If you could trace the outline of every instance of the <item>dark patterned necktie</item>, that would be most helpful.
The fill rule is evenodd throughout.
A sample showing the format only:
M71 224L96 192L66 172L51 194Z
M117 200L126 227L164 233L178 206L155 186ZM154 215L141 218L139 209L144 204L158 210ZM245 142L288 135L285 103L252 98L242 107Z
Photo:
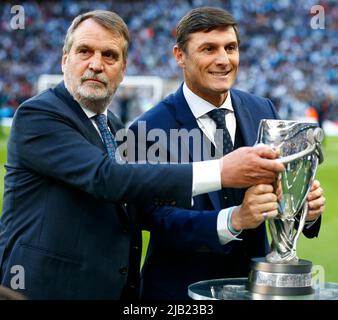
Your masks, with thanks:
M115 155L117 147L116 142L113 137L113 136L108 127L107 119L106 115L102 114L97 114L97 115L93 117L99 129L103 141L109 157L111 159L116 162L116 158Z
M224 155L233 151L233 145L230 134L226 126L225 119L225 117L227 110L220 108L218 108L208 112L208 116L215 121L216 125L216 129L222 129L222 135L216 133L215 138L216 149L220 150L223 146L223 155ZM223 139L223 145L221 142Z

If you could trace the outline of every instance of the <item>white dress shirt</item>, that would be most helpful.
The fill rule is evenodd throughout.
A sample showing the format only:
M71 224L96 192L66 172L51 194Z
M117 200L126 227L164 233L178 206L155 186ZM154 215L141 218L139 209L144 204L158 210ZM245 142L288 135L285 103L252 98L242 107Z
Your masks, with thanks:
M187 86L185 82L183 85L183 94L192 112L195 117L199 127L208 138L215 145L214 137L216 132L216 123L206 114L217 107L193 93ZM233 240L242 240L237 237L240 232L236 233L231 232L229 228L231 228L228 223L231 214L234 207L230 207L222 210L219 212L217 222L217 230L220 243L223 245ZM233 143L235 142L236 120L232 104L230 91L229 91L225 101L219 108L223 108L227 110L225 118L227 127ZM205 179L206 181L210 173L209 171L208 171L204 171Z

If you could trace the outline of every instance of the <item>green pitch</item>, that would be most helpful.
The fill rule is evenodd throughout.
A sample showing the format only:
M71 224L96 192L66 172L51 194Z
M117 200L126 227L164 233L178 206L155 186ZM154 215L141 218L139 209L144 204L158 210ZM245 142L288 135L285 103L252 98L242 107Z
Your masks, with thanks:
M324 191L324 195L326 199L326 208L323 217L320 232L318 238L310 239L306 239L303 235L298 242L298 256L304 259L311 260L314 265L319 265L323 267L325 272L325 281L330 282L338 282L338 137L328 137L324 142L323 148L324 154L324 163L318 167L316 178L320 181Z
M9 133L9 128L2 128L0 125L0 216L2 212L2 206L3 196L2 198L4 187L4 180L3 182L5 172L4 163L5 165L7 154L7 141Z
M321 231L318 238L312 239L306 239L303 235L298 242L298 254L300 258L312 261L314 265L319 265L323 267L325 272L325 281L338 282L338 137L327 137L323 147L325 159L324 163L318 168L317 177L320 181L325 192L326 202L326 208L322 222ZM0 136L0 209L2 209L3 179L5 173L4 164L6 160L6 147L9 129L3 128L3 132ZM149 238L149 232L143 232L143 249L142 262L144 258Z

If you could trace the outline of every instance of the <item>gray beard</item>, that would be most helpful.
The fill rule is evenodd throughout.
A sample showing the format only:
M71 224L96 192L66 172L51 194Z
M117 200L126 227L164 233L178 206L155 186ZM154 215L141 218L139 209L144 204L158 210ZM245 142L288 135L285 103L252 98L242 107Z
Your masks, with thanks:
M87 108L95 113L103 113L109 106L112 100L113 96L113 95L104 98L98 99L93 99L82 97L83 96L77 94L76 97L74 94L73 98L82 106Z
M74 92L72 92L71 88L67 85L65 80L65 86L75 101L77 101L81 106L86 108L90 110L95 113L103 113L109 106L112 100L115 93L114 91L111 95L104 97L95 97L97 96L89 97L84 97L84 96L80 94L79 89L78 89Z

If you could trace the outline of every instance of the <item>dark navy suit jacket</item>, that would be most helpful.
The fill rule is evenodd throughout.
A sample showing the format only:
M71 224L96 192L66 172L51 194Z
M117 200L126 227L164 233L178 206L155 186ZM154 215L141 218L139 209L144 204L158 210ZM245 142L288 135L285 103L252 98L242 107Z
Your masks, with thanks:
M140 233L136 224L138 214L132 204L148 202L174 203L185 206L191 206L192 172L191 165L175 166L129 165L120 165L112 162L106 154L102 140L91 122L61 82L56 88L48 90L24 102L18 109L15 115L8 144L3 212L0 222L0 281L2 285L10 287L18 265L24 268L24 287L18 289L30 299L118 299L122 296L133 297L137 292L137 284L141 246ZM113 134L121 125L117 118L109 112L109 125ZM128 203L127 210L124 203Z
M248 275L250 260L253 257L265 256L269 248L264 224L255 229L243 231L239 237L243 241L233 241L223 246L219 242L216 226L218 213L222 208L241 204L245 190L241 189L227 189L194 197L194 206L190 210L169 206L154 206L147 208L148 212L144 221L144 228L151 231L149 248L142 272L142 298L147 299L187 299L187 288L189 284L208 279L235 277L244 277ZM185 100L181 86L176 93L169 96L134 122L130 128L137 134L141 121L145 121L147 133L156 128L161 128L166 132L168 138L170 129L200 130L202 144L207 139L199 128L195 118ZM237 90L231 90L231 96L237 123L235 147L246 146L251 146L255 143L260 120L265 118L270 119L279 118L270 100ZM176 145L168 140L165 144L157 142L159 153L166 158L181 161L182 149L178 148L171 150L169 146ZM317 235L320 221L306 234L311 237ZM193 160L194 145L189 142L188 151L190 156L189 161ZM224 201L224 191L228 195L228 199ZM148 149L154 143L148 141Z

